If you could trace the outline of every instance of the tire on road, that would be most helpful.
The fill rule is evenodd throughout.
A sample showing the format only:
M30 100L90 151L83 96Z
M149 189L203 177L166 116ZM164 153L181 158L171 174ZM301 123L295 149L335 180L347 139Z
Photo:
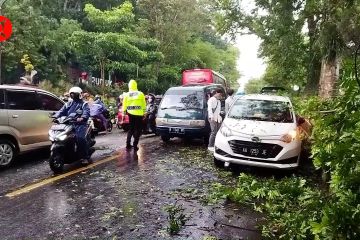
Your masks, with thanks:
M5 139L0 139L0 167L7 167L11 165L14 161L17 154L17 151L15 145L12 141Z
M165 135L161 135L161 138L163 142L168 143L170 141L170 137Z
M224 162L219 160L214 157L213 159L214 163L215 166L219 168L224 168Z
M51 154L49 161L49 164L51 169L55 174L59 174L63 172L64 168L64 157L60 154Z
M110 121L108 121L107 132L112 132L113 128L113 123Z
M123 132L128 132L130 129L130 125L128 124L123 124L122 126L121 124L121 128L125 131Z

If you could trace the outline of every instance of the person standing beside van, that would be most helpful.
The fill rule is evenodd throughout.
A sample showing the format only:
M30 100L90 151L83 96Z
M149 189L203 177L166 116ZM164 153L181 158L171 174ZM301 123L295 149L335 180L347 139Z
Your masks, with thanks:
M129 92L125 93L124 96L122 108L123 115L123 119L126 111L128 113L129 117L130 128L127 135L126 148L131 150L132 146L136 152L138 149L138 144L141 134L143 126L143 118L146 111L146 104L145 97L143 93L137 89L137 84L135 80L130 80L129 85ZM132 137L134 138L133 145L131 145L131 141Z
M208 147L209 151L214 151L214 147L215 139L217 133L220 128L222 120L222 118L220 114L221 110L221 102L220 100L222 96L222 92L221 89L215 89L213 93L211 98L209 99L207 103L208 109L208 119L210 124L211 130L210 138L209 139L209 143Z
M230 107L234 100L234 90L232 89L228 89L227 93L228 95L228 97L225 102L225 114L227 114L230 109Z

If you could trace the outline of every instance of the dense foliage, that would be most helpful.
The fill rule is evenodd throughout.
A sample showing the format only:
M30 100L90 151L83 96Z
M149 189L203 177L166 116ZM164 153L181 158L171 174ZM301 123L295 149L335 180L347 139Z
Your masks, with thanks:
M258 36L262 41L260 55L266 59L268 67L263 79L271 85L280 85L284 87L289 87L294 84L299 85L309 93L317 93L319 89L319 96L326 98L335 94L334 90L337 86L338 72L343 66L345 61L354 51L354 46L360 44L359 39L359 17L360 1L341 1L299 0L290 1L286 0L273 1L269 0L254 0L252 5L248 1L228 0L215 0L217 8L222 10L217 18L218 28L235 36L240 33L252 33Z
M73 69L90 72L94 77L107 79L109 74L115 79L125 82L132 78L137 78L140 82L139 86L147 91L164 92L169 86L179 84L182 70L191 68L208 67L220 72L235 84L239 76L236 66L238 51L214 30L214 12L210 10L212 3L207 1L173 0L162 0L158 1L148 0L135 1L113 0L102 1L96 0L60 0L56 1L28 0L7 0L3 7L3 13L13 22L13 36L6 42L2 44L3 62L2 70L5 83L16 83L25 71L24 66L20 61L26 54L37 72L39 80L47 80L57 87L62 81L72 83L70 72Z

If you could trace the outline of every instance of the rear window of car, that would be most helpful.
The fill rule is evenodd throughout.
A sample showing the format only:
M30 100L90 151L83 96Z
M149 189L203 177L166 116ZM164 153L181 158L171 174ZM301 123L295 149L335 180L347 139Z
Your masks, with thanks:
M57 111L61 109L64 104L59 100L56 98L46 94L42 93L38 93L38 98L40 102L41 106L41 110L48 111Z
M266 121L271 122L290 123L294 122L291 105L288 102L278 101L263 100L243 99L238 99L234 104L231 109L228 116L230 118L248 120Z

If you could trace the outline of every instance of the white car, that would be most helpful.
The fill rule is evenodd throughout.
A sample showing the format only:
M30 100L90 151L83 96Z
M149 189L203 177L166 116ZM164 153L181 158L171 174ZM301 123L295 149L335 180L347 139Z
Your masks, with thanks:
M300 156L302 143L299 136L298 125L304 119L297 120L290 99L287 97L268 95L245 95L235 100L216 137L214 156L214 164L220 167L229 165L230 163L244 165L280 169L291 169L299 166Z

